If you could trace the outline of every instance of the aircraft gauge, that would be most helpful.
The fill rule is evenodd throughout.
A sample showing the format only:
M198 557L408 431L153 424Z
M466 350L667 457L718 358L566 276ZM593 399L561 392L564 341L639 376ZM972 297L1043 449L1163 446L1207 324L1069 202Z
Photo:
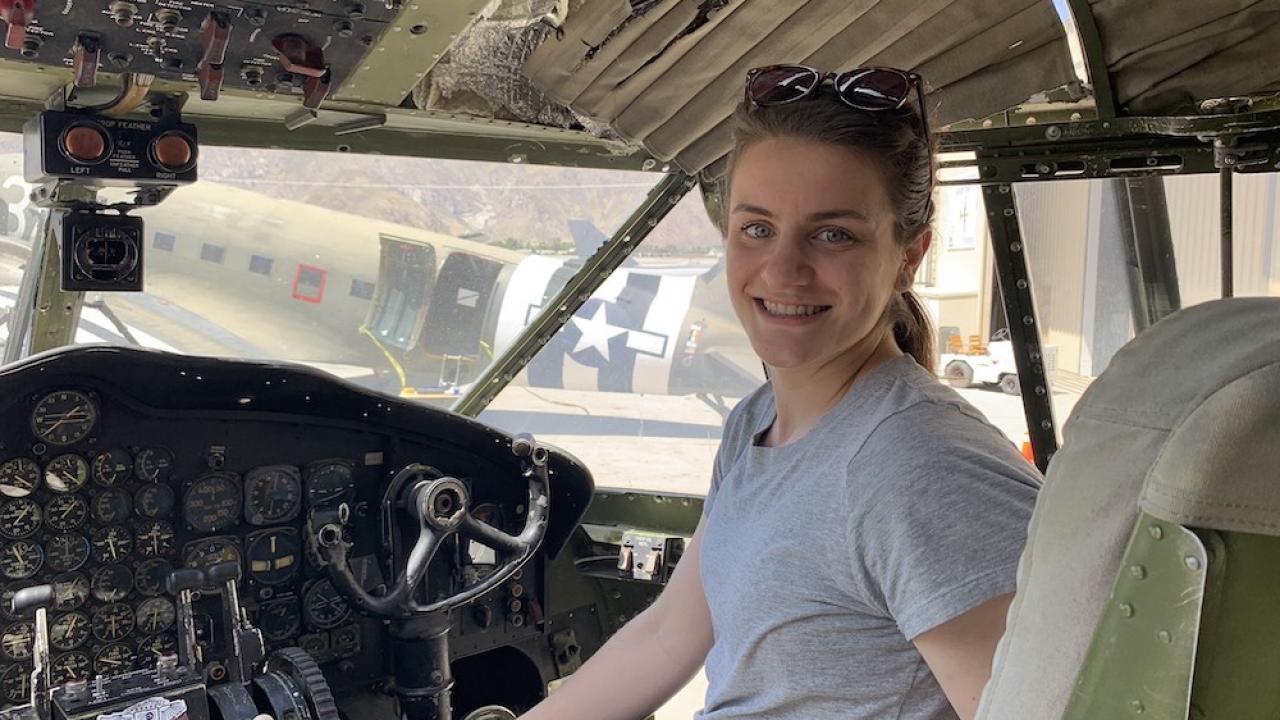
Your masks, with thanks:
M82 679L87 680L91 674L91 660L84 652L70 652L55 657L51 663L51 673L54 684L61 685L73 680Z
M185 566L202 570L206 570L215 565L228 562L235 562L242 565L242 555L235 539L228 537L219 537L200 540L188 544L184 550L183 561Z
M56 610L63 611L78 609L87 601L90 595L90 582L84 574L77 572L72 572L60 575L54 578L53 584L54 590L54 606Z
M40 529L43 519L43 512L41 506L26 497L5 502L0 508L0 535L12 539L22 539L30 536Z
M245 478L245 515L248 523L261 526L290 520L297 516L301 505L302 482L298 468L287 466L268 466L250 471Z
M93 556L96 561L103 563L113 563L121 561L129 555L132 550L134 538L131 532L123 526L106 526L96 529L92 537L92 546Z
M142 594L146 596L158 596L166 592L166 581L173 568L170 562L162 559L151 559L141 563L135 571L135 587Z
M132 498L129 493L118 489L107 489L99 493L92 503L92 515L95 522L102 524L120 524L130 517L132 510Z
M94 659L95 672L100 675L120 675L132 670L137 659L136 650L124 643L112 643L100 649Z
M47 562L50 569L57 572L65 572L77 570L87 562L91 551L91 547L88 539L77 533L61 533L50 538L47 542Z
M9 460L0 465L0 494L10 497L25 497L29 495L39 486L41 479L41 472L39 467L34 461L27 458L20 457Z
M42 547L37 543L27 540L21 540L6 544L0 552L0 570L6 578L13 580L27 579L35 575L43 565L45 557Z
M133 589L134 574L127 565L116 564L99 568L93 574L91 582L91 591L94 597L103 603L116 603L126 598Z
M134 467L133 459L126 450L119 449L113 449L98 453L93 459L92 468L92 475L95 482L103 487L113 487L121 481L126 479L132 474Z
M37 403L32 416L32 428L38 439L53 445L64 446L78 442L83 439L92 431L98 416L97 410L92 400L85 394L77 391L66 390L50 393Z
M64 454L53 459L46 465L44 478L46 485L55 492L66 493L74 492L82 488L89 481L90 469L86 460L78 455L74 454Z
M46 522L54 530L67 531L77 529L88 519L89 509L85 500L78 495L56 495L44 507Z
M169 630L174 624L176 620L176 609L171 601L163 597L153 597L139 604L136 615L139 629L143 632L149 634L156 634Z
M176 533L171 523L163 520L153 520L142 524L137 528L136 545L139 555L149 558L167 556L175 550Z
M135 504L139 514L145 517L152 518L167 516L172 512L176 502L175 492L168 484L148 484L137 491L135 499Z
M169 633L165 633L145 638L139 644L140 663L144 668L154 669L161 657L177 655L177 641L175 636Z
M9 624L0 636L0 649L6 657L18 661L24 661L31 658L33 649L34 633L34 626L32 622L22 621Z
M301 617L296 598L280 598L263 603L259 608L258 625L266 639L270 642L282 642L294 636L299 632L301 625Z
M128 605L121 603L103 606L94 613L92 623L94 636L103 642L115 642L121 640L132 632L135 626L135 618L133 610Z
M69 612L54 619L50 624L50 643L53 648L60 650L73 650L80 647L90 638L91 630L91 621L87 614L80 612Z
M23 665L10 665L0 677L0 687L2 687L4 698L11 703L16 704L27 703L30 699L30 680L31 670Z
M354 488L353 463L346 460L327 460L313 463L307 467L306 475L307 481L307 501L313 505L339 500L349 495Z
M347 600L336 590L328 579L321 579L310 586L304 595L304 613L309 624L318 629L331 629L339 625L346 620L350 613L350 609Z
M246 549L250 577L259 583L271 585L286 582L294 577L301 563L301 543L296 532L290 529L278 529L263 532L250 537Z
M173 469L174 457L173 453L165 447L150 447L142 450L138 453L134 465L134 471L138 478L147 482L161 482L169 479Z
M196 481L185 493L183 510L186 521L195 530L201 532L215 532L235 525L239 519L241 506L241 494L233 475L215 472Z

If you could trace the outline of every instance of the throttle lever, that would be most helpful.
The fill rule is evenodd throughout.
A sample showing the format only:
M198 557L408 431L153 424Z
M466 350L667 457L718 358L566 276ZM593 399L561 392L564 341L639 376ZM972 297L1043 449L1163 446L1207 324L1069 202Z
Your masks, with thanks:
M50 650L47 608L54 604L55 594L53 585L46 584L19 590L12 599L11 604L14 615L20 614L31 608L35 608L35 623L33 656L33 671L31 677L30 696L31 706L35 709L38 719L47 720L50 716L50 694L52 687Z
M225 641L232 650L234 661L230 668L232 679L242 684L252 680L256 666L265 656L265 644L260 631L251 624L239 601L238 586L242 573L239 562L231 561L214 565L206 570L205 575L209 584L221 584L223 588L222 598L224 614Z
M192 606L194 592L205 585L206 575L198 569L182 568L170 573L166 580L166 588L177 599L178 621L180 629L178 646L179 664L198 670L203 661L201 651L196 641L194 616Z

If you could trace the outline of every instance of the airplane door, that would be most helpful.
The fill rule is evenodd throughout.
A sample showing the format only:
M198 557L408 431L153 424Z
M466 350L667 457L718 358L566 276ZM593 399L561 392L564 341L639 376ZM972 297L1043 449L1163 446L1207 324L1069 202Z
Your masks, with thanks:
M491 306L504 264L464 252L453 252L444 261L433 290L422 335L421 347L430 358L439 358L441 362L441 379L448 383L459 383L471 379L485 363L475 362L493 350L484 346L486 331L493 320Z

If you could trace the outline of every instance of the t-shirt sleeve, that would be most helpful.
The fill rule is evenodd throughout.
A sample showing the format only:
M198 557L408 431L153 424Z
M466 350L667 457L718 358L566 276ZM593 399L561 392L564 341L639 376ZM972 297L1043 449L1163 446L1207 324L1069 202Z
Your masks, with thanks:
M854 568L875 609L892 618L909 641L993 598L1016 590L1016 572L1040 480L1039 474L993 426L957 405L922 401L887 418L869 436L849 465L850 481L868 489L851 499L848 516Z
M753 426L762 405L767 405L762 395L767 388L763 387L746 397L737 404L725 420L721 440L714 459L711 482L703 506L703 515L709 515L715 499L729 468L739 455L752 441Z

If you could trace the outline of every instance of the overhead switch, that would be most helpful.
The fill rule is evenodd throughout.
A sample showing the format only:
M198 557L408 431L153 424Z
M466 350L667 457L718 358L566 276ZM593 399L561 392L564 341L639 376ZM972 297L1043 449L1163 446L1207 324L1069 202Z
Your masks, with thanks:
M209 14L201 24L201 31L203 54L197 68L201 99L211 101L218 99L223 80L225 54L230 40L232 27L228 16L224 12L214 11Z
M86 165L96 164L105 158L108 153L108 138L102 129L93 125L82 124L70 127L63 136L61 143L63 153L66 157L74 162Z
M79 88L90 88L96 84L96 73L100 62L101 46L100 38L91 34L80 34L73 46L73 65L74 85Z
M273 39L272 44L286 72L307 77L303 85L303 106L312 109L317 109L326 97L330 89L331 76L330 69L325 63L323 50L297 34L283 34Z
M154 141L151 147L151 156L156 165L165 170L172 172L181 172L190 167L194 154L194 150L190 140L183 134L176 132L169 132L162 135Z
M28 26L35 15L36 0L0 0L0 18L8 24L5 43L6 47L13 50L22 50L26 42Z

